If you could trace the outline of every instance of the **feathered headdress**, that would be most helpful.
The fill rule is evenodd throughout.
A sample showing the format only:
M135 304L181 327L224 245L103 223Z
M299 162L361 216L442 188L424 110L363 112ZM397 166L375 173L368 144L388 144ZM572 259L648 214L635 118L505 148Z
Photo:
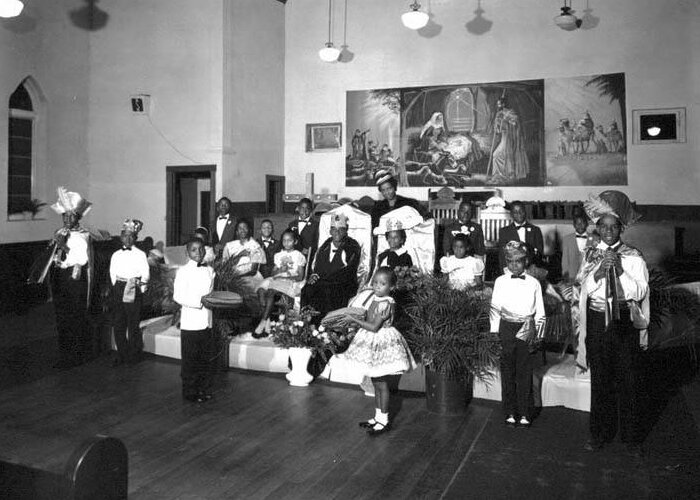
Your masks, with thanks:
M126 218L124 222L123 222L121 231L127 233L131 233L138 234L143 226L143 222L139 220Z
M91 208L92 204L76 192L69 192L64 186L58 186L57 191L58 201L50 207L58 214L73 213L82 217L88 213Z
M639 220L641 217L634 209L632 204L626 194L615 190L609 190L601 193L597 196L591 194L588 201L584 202L584 209L591 220L595 223L604 215L612 215L619 220L624 228L628 228Z

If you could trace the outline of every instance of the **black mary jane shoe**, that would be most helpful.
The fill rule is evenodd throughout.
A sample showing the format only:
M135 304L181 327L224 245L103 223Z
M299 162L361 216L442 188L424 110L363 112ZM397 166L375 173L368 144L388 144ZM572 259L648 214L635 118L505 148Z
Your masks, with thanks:
M371 419L371 421L363 421L358 423L358 425L360 428L367 429L371 429L376 423L377 422L373 420L375 419Z
M385 425L379 422L376 422L372 427L367 430L367 434L370 436L375 436L386 433L390 430L390 426L388 423ZM374 427L378 425L382 427L378 429Z

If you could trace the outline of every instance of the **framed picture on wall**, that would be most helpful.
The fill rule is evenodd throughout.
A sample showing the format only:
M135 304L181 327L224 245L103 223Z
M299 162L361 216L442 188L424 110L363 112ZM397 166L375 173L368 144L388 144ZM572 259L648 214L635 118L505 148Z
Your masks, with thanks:
M340 151L342 147L342 123L328 123L306 124L306 152L321 152Z
M669 108L665 109L652 109L632 110L633 124L633 144L655 144L686 143L686 112L685 108Z

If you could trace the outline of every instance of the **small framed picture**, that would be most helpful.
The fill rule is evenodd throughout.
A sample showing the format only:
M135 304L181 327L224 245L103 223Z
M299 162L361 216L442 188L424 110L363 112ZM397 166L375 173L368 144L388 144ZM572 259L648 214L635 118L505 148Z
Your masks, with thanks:
M306 152L319 152L340 151L342 147L342 123L319 123L315 124L306 124Z
M665 109L654 109L632 110L633 124L633 144L655 144L686 143L686 112L685 108L669 108Z

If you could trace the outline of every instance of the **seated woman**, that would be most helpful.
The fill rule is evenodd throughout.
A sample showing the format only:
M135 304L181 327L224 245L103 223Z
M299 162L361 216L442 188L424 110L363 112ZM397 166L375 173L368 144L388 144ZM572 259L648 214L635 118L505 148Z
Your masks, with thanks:
M452 255L444 256L440 259L440 266L441 272L448 275L450 286L455 289L463 290L469 287L480 287L483 283L483 275L485 267L482 261L474 256L474 248L470 239L466 234L459 233L454 236L452 244Z
M264 309L261 320L253 335L256 338L266 337L270 330L270 316L276 296L281 294L292 299L300 296L304 283L306 258L301 251L295 249L297 242L296 233L290 229L286 229L281 236L282 250L274 254L274 265L271 276L263 281L258 291L258 296Z
M359 243L347 235L348 227L348 217L342 214L338 214L332 219L330 233L331 237L326 240L317 251L311 271L306 283L301 292L301 307L310 306L321 314L317 317L317 322L321 320L326 313L344 306L348 303L349 299L356 294L358 287L357 272L361 254L361 249Z
M255 307L259 304L257 297L257 290L264 279L259 271L260 265L266 263L265 253L258 243L252 237L251 225L244 219L240 219L236 226L236 233L237 239L227 243L223 249L222 259L224 263L233 258L238 258L235 268L235 278L240 281L241 288L240 292L246 304Z

